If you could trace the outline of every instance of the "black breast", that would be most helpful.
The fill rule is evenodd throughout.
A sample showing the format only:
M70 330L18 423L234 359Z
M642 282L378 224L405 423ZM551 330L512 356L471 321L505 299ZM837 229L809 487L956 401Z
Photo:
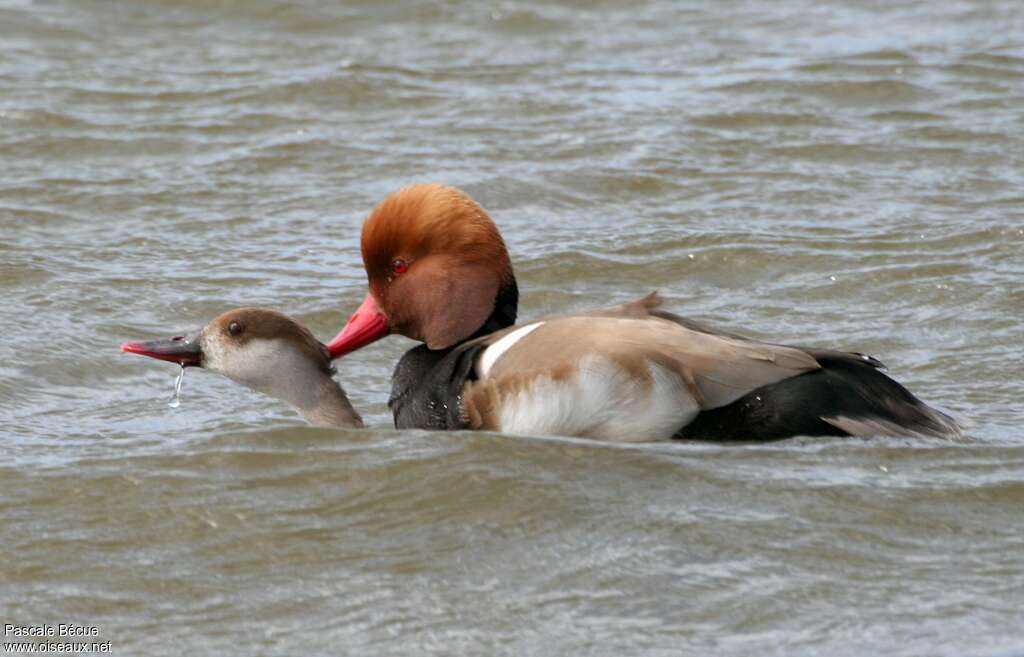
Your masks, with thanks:
M397 365L392 378L392 391L388 404L393 413L396 429L413 428L448 430L465 429L468 425L461 412L462 390L467 379L475 378L474 363L483 346L475 345L468 348L460 346L444 350L432 351L423 344L406 352Z

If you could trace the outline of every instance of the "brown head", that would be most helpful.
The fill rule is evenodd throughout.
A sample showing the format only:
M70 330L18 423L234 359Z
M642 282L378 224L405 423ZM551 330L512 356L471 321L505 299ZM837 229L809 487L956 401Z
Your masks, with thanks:
M417 184L402 189L388 197L377 206L365 221L362 232L361 249L369 284L369 293L363 304L341 332L328 346L332 358L340 357L390 333L396 333L425 342L430 349L442 349L457 344L480 331L495 312L499 297L514 289L515 280L507 249L495 224L481 207L461 190L436 184ZM511 318L494 326L492 330L514 322L516 300L512 299L502 311Z
M352 408L342 390L331 377L333 373L328 350L306 328L287 316L272 310L257 308L239 308L223 313L199 330L170 338L143 342L127 342L120 347L124 351L178 363L183 366L195 366L219 373L245 386L283 400L295 406L311 423L328 426L361 426L361 420Z

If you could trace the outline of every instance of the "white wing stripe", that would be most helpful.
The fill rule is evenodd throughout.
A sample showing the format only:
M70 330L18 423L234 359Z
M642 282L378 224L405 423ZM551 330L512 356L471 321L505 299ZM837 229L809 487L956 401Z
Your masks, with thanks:
M480 379L486 378L493 365L504 353L521 339L544 324L544 322L537 322L517 329L508 334L486 349L481 356L477 366L477 374Z

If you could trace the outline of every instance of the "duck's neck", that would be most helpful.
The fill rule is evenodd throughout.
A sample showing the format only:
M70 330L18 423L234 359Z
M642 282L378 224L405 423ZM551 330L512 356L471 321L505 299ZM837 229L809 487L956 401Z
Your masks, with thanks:
M352 406L340 385L326 372L311 365L300 355L296 355L292 367L280 366L273 372L260 371L256 377L250 378L240 377L235 371L231 377L237 382L289 404L312 426L341 428L362 427L362 419ZM279 356L276 361L282 361Z
M495 299L494 310L478 331L465 340L473 339L486 335L515 324L518 305L518 288L514 275L510 275L507 282L502 285Z
M363 423L359 414L353 407L339 384L324 373L314 381L309 389L298 391L289 398L284 399L297 410L310 425L320 427L345 428L362 427Z

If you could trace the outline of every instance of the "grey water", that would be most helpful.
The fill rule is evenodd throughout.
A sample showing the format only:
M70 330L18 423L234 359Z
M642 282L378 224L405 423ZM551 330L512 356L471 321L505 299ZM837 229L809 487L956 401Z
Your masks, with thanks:
M0 624L89 624L116 654L589 655L1024 655L1024 329L1024 6L1016 0L933 2L425 2L0 0L0 527ZM120 342L177 335L237 305L267 306L291 314L325 340L335 334L366 293L358 240L361 221L384 195L417 180L463 187L491 213L509 244L522 294L521 318L628 301L658 288L671 310L760 339L869 352L918 395L972 421L962 440L799 438L766 445L662 444L623 448L578 440L394 431L386 408L391 368L411 342L390 337L338 362L338 376L370 428L363 431L310 430L288 407L200 370L190 371L186 404L166 404L174 366L118 352Z

